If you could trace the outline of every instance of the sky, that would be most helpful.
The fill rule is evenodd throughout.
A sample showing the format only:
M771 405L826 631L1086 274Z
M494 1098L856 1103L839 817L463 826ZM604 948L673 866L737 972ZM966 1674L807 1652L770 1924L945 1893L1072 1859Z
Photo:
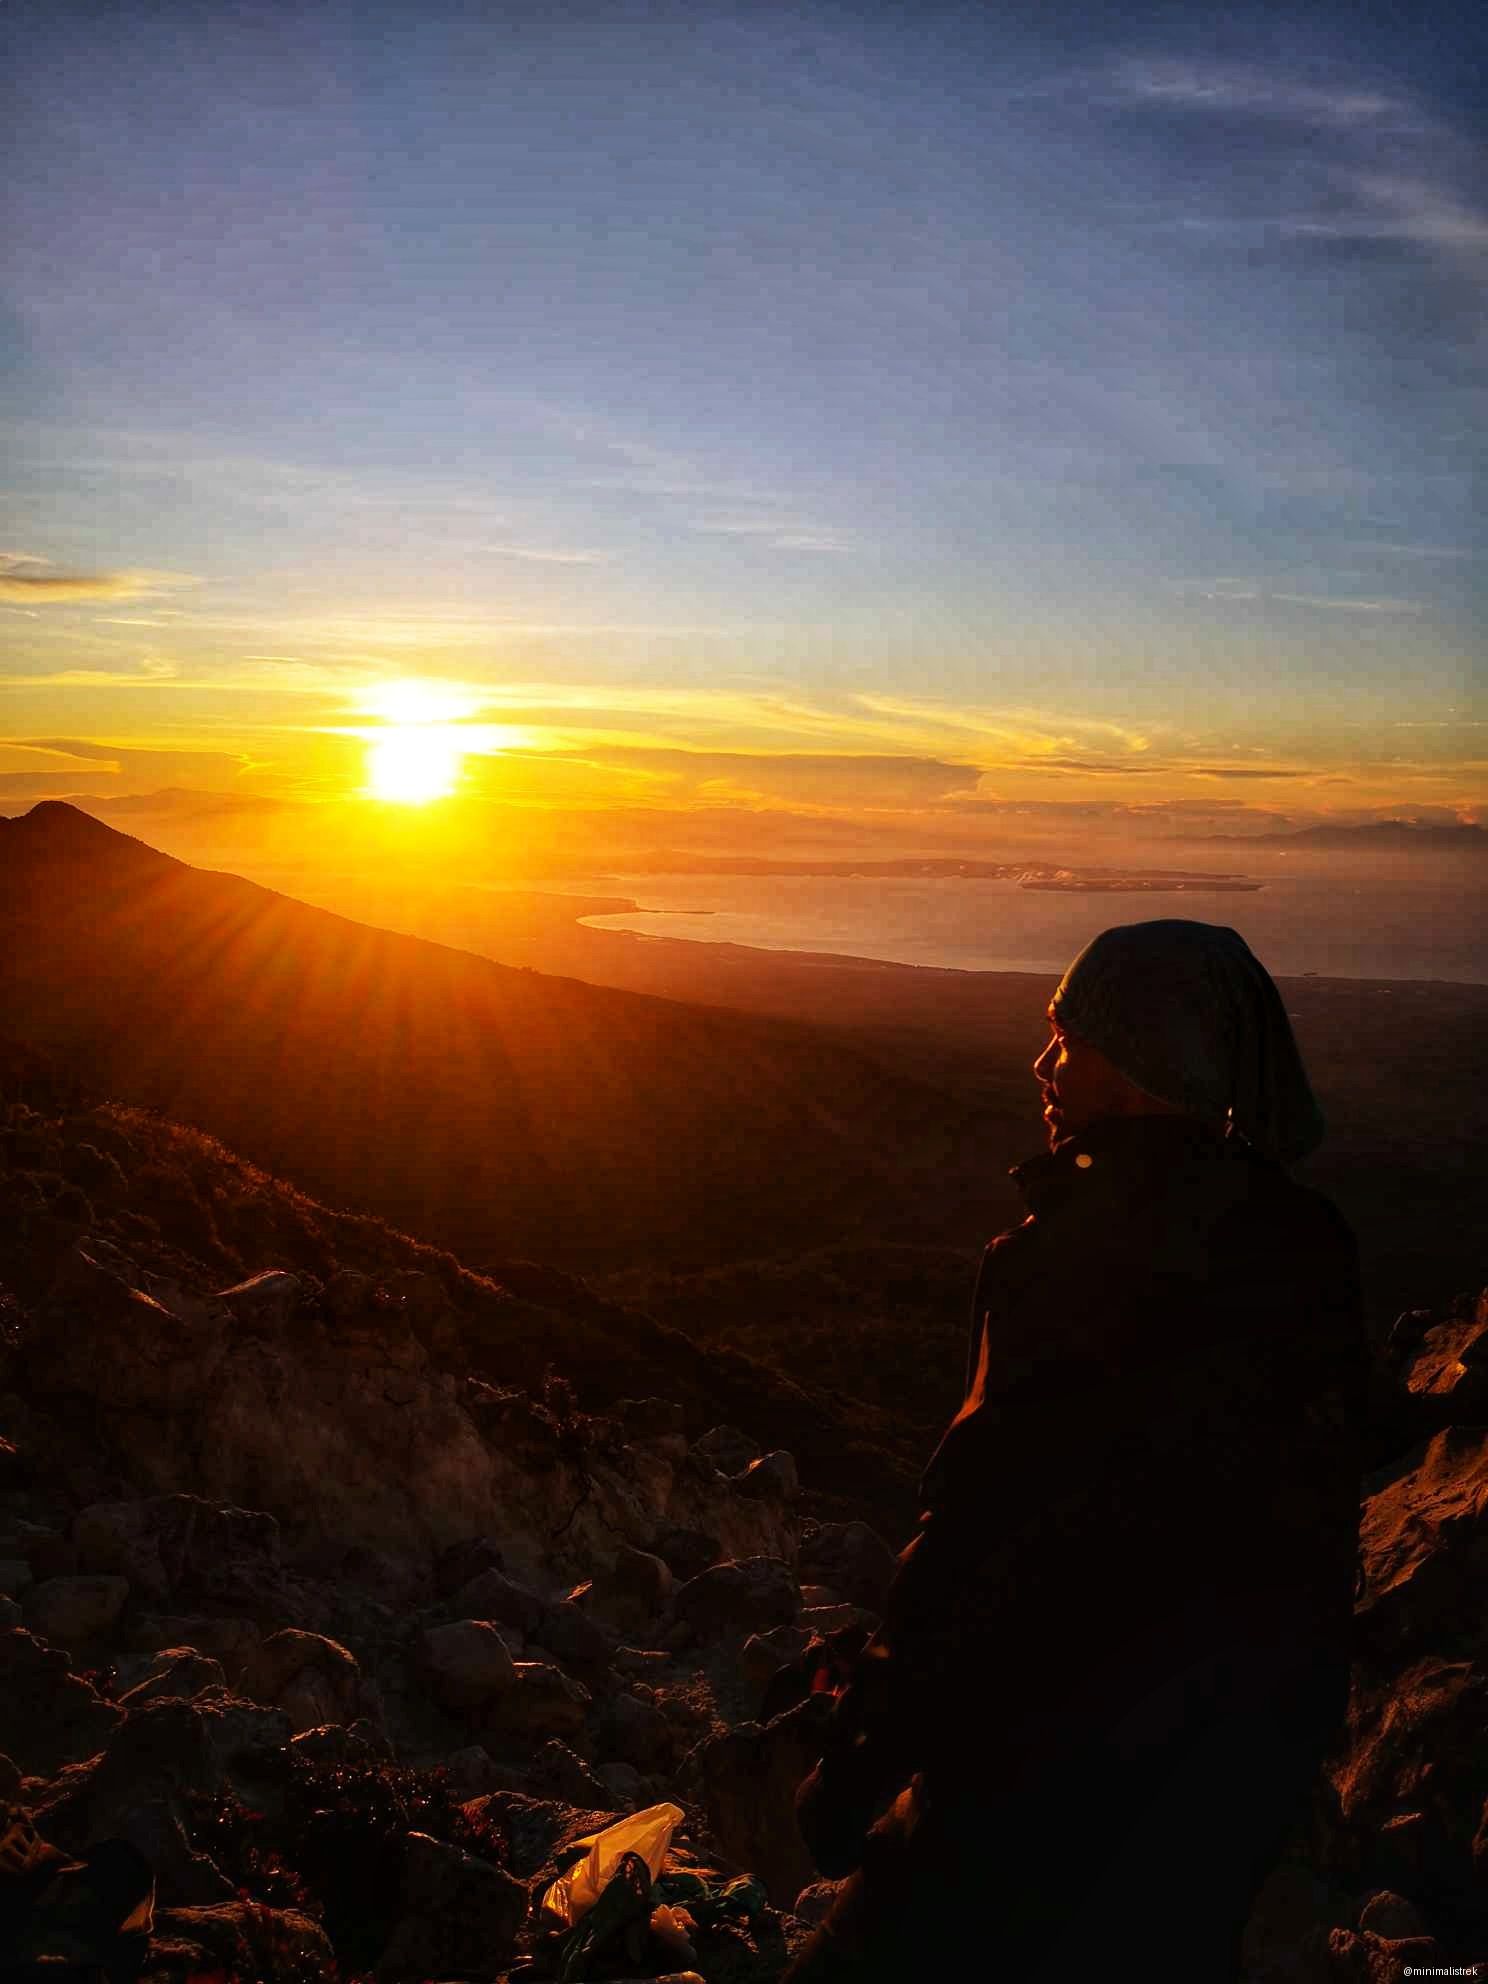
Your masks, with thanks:
M11 0L0 20L0 809L67 792L134 795L165 788L388 808L418 797L418 767L448 768L459 801L717 843L809 833L974 848L1078 818L1150 835L1380 820L1488 821L1487 575L1481 519L1488 390L1484 29L1468 7L940 6L717 4L84 4ZM403 734L416 776L377 779L390 728Z

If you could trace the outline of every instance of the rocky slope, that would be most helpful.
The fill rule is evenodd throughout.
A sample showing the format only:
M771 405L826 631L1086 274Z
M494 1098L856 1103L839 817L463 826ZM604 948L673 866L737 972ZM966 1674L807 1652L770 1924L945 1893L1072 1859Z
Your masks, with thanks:
M710 1422L706 1369L674 1345L679 1386L668 1396L665 1332L606 1304L586 1319L581 1286L530 1268L525 1299L376 1224L331 1214L186 1132L68 1094L13 1056L0 1128L0 1753L0 1789L42 1838L97 1871L124 1840L154 1872L157 1906L141 1973L146 1979L519 1978L550 1950L536 1904L577 1838L661 1799L682 1811L666 1874L693 1912L685 1949L638 1917L584 1975L699 1975L710 1984L773 1980L827 1898L792 1826L791 1793L812 1758L816 1707L791 1663L817 1642L848 1648L871 1624L893 1563L888 1544L865 1522L822 1519L814 1494L835 1463L803 1439L794 1459L765 1433L740 1379L734 1426ZM1488 1295L1403 1318L1391 1343L1400 1455L1368 1483L1358 1665L1347 1740L1260 1899L1248 1936L1246 1984L1393 1979L1406 1966L1488 1958L1484 1624L1474 1599L1488 1486ZM641 1384L580 1400L560 1365L629 1330ZM188 1179L199 1211L161 1221ZM765 1419L791 1403L757 1374ZM1144 1904L1161 1934L1161 1869Z

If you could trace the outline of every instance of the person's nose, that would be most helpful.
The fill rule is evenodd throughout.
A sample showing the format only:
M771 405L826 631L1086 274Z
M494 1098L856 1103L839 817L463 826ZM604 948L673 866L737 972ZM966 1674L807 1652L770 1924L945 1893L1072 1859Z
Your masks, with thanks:
M1046 1083L1051 1067L1055 1044L1052 1040L1040 1054L1033 1064L1033 1072L1040 1083Z

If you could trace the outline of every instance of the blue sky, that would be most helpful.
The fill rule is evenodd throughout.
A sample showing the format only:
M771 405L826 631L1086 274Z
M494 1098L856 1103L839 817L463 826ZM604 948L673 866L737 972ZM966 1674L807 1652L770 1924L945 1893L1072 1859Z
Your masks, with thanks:
M561 772L667 769L663 796L707 800L708 777L677 778L679 753L730 752L728 804L770 799L780 753L860 758L864 807L884 797L884 758L958 767L946 793L1034 805L1100 798L1135 768L1158 806L1260 809L1302 818L1479 817L1484 791L1482 477L1488 368L1482 33L1467 10L1072 8L676 6L40 6L6 9L9 112L0 361L0 779L75 774L56 742L225 753L233 778L308 790L346 775L329 744L370 682L414 675L458 685L465 709ZM819 803L841 809L840 765Z

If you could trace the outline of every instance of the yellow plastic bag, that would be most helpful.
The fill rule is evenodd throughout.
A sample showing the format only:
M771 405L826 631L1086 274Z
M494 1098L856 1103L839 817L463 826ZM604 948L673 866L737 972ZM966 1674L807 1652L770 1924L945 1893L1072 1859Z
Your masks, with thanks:
M573 1844L588 1847L588 1855L550 1885L542 1898L541 1911L553 1927L570 1928L594 1905L616 1869L620 1856L628 1851L638 1854L645 1862L653 1882L661 1871L674 1829L684 1816L680 1807L664 1802L643 1810Z

